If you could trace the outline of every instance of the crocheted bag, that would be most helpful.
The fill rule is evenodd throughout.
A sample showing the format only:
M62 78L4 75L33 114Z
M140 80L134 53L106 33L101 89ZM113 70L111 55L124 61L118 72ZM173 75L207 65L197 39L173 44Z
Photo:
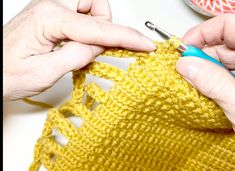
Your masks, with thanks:
M121 57L135 57L136 61L130 65L127 71L123 71L116 67L100 62L93 62L81 70L73 73L74 88L71 100L67 102L58 109L51 109L48 114L42 134L35 147L34 160L30 168L31 171L38 170L41 164L49 170L57 171L61 170L65 171L82 170L92 171L99 170L161 170L165 171L174 170L194 170L198 171L205 170L213 170L230 171L235 170L235 136L230 123L226 118L222 110L212 101L201 94L184 80L175 70L175 64L180 55L176 49L175 40L171 40L163 43L158 43L156 51L152 53L133 52L121 49L109 49L102 55ZM87 73L113 81L114 85L110 90L105 91L94 83L85 84L86 74ZM61 145L54 140L52 133L55 128L68 139L67 145ZM72 115L82 118L83 124L78 128L67 118ZM85 104L82 102L86 96ZM95 101L98 105L94 106Z

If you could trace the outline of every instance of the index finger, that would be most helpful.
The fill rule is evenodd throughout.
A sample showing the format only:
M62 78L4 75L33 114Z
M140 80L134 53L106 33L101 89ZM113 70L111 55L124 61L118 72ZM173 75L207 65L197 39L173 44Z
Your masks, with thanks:
M50 21L54 22L48 22L45 29L44 35L49 41L53 37L54 39L59 40L68 39L76 41L81 43L88 44L103 46L112 47L121 47L133 50L144 51L151 51L155 49L154 43L148 38L136 30L131 28L119 25L103 20L86 15L77 13L69 10L58 8L58 12L54 15L51 16Z
M183 43L193 45L197 47L202 48L206 45L210 46L217 45L225 43L226 46L232 49L235 49L235 14L229 14L225 15L222 15L218 17L213 18L207 21L202 23L188 31L183 37Z

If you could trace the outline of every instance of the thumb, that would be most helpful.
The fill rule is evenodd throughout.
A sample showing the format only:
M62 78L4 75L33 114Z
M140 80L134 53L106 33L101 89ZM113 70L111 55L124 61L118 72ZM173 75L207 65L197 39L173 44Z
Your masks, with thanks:
M233 76L225 69L215 64L200 58L192 57L182 57L177 61L176 66L177 71L193 86L201 92L201 93L215 101L224 111L227 117L232 123L234 128L235 122L235 80Z

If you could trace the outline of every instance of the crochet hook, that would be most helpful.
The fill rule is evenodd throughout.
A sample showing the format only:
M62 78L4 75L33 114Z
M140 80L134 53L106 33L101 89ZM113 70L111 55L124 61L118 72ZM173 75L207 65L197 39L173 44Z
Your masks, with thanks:
M207 60L212 62L226 69L226 67L219 61L212 57L208 55L200 49L194 46L190 45L187 46L181 42L178 48L177 48L181 53L182 51L182 56L185 57L193 56ZM156 25L149 21L146 21L145 24L150 30L158 32L164 39L169 39L174 36ZM231 71L231 73L235 78L235 73L234 75Z

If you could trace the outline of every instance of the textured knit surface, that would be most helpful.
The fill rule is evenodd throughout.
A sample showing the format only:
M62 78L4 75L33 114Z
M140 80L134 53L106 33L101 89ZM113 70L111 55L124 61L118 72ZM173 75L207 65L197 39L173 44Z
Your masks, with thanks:
M31 171L37 170L42 164L49 170L58 170L68 171L79 170L83 171L110 170L130 171L133 170L161 170L165 171L174 170L183 170L208 171L213 170L230 171L235 170L235 135L231 128L230 122L226 118L222 110L212 101L201 94L186 82L175 70L175 64L180 55L175 47L179 41L173 39L166 42L158 43L156 51L152 53L147 53L135 52L119 49L109 49L102 55L120 57L135 57L136 61L130 65L127 71L123 71L116 67L100 62L93 62L78 72L74 72L73 80L74 84L71 100L67 102L58 109L51 109L48 114L41 137L39 138L35 147L34 160L30 168ZM94 83L85 84L86 76L87 73L112 81L115 84L106 92L100 87ZM57 131L68 139L68 143L64 146L57 143L54 139L52 133L53 129L57 129ZM78 129L67 117L71 115L82 118L83 124ZM86 100L84 104L83 100L86 95ZM98 103L94 108L94 103Z

